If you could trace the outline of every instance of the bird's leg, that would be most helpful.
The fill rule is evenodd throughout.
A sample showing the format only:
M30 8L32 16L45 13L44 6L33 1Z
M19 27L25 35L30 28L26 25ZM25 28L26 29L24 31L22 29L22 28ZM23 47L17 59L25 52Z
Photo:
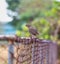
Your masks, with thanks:
M32 38L36 38L36 36L32 35Z
M36 36L35 36L31 34L30 33L30 38L36 38Z
M32 39L32 34L30 34L30 38Z

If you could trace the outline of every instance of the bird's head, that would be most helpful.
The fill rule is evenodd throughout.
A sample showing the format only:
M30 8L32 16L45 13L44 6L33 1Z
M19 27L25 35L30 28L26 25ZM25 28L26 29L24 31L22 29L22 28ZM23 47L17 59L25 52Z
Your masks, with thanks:
M32 26L30 24L26 24L26 28L27 26L28 28Z

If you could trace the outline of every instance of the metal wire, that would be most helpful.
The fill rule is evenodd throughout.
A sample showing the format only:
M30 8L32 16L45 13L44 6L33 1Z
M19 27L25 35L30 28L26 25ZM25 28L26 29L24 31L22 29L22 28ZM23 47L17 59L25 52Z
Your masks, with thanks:
M21 39L17 42L14 42L14 44L12 43L13 44L9 44L8 49L8 51L6 47L5 52L6 50L9 54L10 55L7 54L9 58L10 59L6 59L4 61L1 57L0 55L0 57L5 63L3 64L8 64L6 63L11 64L56 64L57 56L57 45L54 43L50 41L45 40L41 40L36 38L30 39L32 38L25 39L27 38L23 38ZM2 51L2 48L0 52L2 53L3 49ZM17 40L17 39L16 38L16 40ZM12 49L12 50L11 51L11 49ZM1 62L1 64L2 64L2 63Z

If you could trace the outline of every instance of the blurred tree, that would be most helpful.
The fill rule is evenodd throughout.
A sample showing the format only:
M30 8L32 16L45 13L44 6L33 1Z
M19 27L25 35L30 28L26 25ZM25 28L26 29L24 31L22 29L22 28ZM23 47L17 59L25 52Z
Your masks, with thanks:
M6 0L9 6L8 7L8 15L12 17L13 18L12 22L9 22L9 24L13 25L16 29L19 28L17 29L22 29L17 27L18 26L18 22L21 20L18 18L18 10L20 2L20 0Z
M36 19L32 22L32 26L33 24L38 30L40 34L38 36L39 38L46 39L50 39L50 24L47 20L43 18L38 18L40 19Z
M8 9L12 10L13 11L18 13L18 16L14 16L13 18L13 22L10 23L16 27L18 26L18 30L20 26L21 25L27 22L30 22L34 20L35 18L40 16L40 13L42 17L43 12L42 15L40 11L44 10L45 8L46 10L46 2L47 4L47 5L50 4L50 2L53 3L49 0L47 2L43 0L16 0L18 1L14 0L5 0L7 1L9 5ZM20 25L17 25L19 24L20 22ZM43 4L43 2L44 2L44 3ZM11 15L10 14L10 16L11 16ZM16 23L16 21L17 21L17 22ZM22 21L23 21L23 22L22 23ZM47 6L47 7L48 7L48 6Z
M8 9L12 10L13 11L17 11L18 9L18 4L20 4L20 0L6 0L9 6L8 5Z
M60 15L59 13L60 9L59 5L60 7L60 3L56 1L47 0L49 1L41 0L17 0L17 3L16 0L7 0L7 1L9 5L8 9L12 10L13 11L18 13L18 15L17 16L13 16L13 22L9 23L12 24L16 29L21 30L21 32L22 36L26 36L26 32L28 34L27 37L29 35L28 30L25 29L25 25L26 23L30 23L35 26L36 26L39 31L40 32L41 32L40 36L39 37L41 38L50 39L51 34L53 37L55 33L55 31L56 29L59 23L58 23Z

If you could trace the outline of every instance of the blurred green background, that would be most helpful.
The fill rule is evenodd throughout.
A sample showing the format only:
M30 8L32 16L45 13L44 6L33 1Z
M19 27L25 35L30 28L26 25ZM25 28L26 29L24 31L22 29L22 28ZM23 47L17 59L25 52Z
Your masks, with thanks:
M60 2L53 0L54 1L48 0L49 1L45 0L47 1L43 0L6 0L9 6L8 5L8 10L12 13L8 13L9 16L13 18L12 22L7 23L11 25L15 28L16 32L16 34L19 36L26 37L24 36L29 37L30 33L29 35L28 28L24 25L26 25L26 23L32 24L31 25L36 27L40 33L40 35L38 37L42 39L45 39L58 40L60 39L60 33L58 33L59 29L56 28L60 25ZM14 11L15 15L12 14ZM57 33L55 33L56 31L57 30Z
M59 55L60 53L60 49L59 51L60 47L60 2L55 0L6 0L6 2L8 5L7 10L9 11L7 13L9 17L10 17L14 20L10 20L12 21L5 24L4 23L0 23L0 27L1 25L0 30L0 34L2 34L2 32L6 31L5 34L9 34L10 35L9 33L14 32L11 34L14 34L20 37L29 37L30 35L29 31L28 33L28 28L26 26L27 23L31 24L32 26L36 27L39 32L39 35L37 37L41 39L45 39L49 40L56 41L58 45L58 49ZM58 56L60 59L60 55ZM3 28L5 29L2 29Z
M15 13L15 15L8 13L9 16L13 18L12 22L7 23L11 25L15 28L16 32L16 35L22 37L29 37L30 33L29 35L28 29L25 25L28 23L32 25L33 26L35 26L38 30L40 34L38 36L39 38L44 39L49 39L50 40L57 41L58 45L58 49L60 49L60 44L59 46L60 42L60 2L53 0L54 1L50 0L6 0L9 6L8 5L8 10ZM60 55L60 50L59 53Z

